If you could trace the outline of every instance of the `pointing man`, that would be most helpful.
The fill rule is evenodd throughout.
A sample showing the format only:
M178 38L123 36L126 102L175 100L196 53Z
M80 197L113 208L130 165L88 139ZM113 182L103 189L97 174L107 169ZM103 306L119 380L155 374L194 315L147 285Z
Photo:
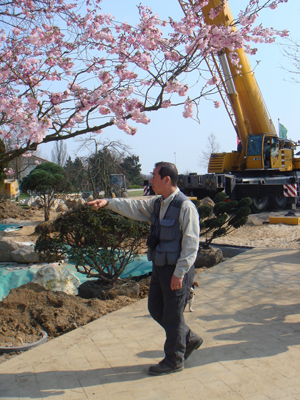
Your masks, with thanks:
M196 207L177 187L178 171L174 164L166 162L160 162L155 164L151 181L153 190L157 196L143 200L119 199L98 199L88 203L93 206L95 210L106 206L111 210L122 215L135 220L151 222L150 235L147 240L148 250L148 258L153 264L153 268L150 285L148 301L148 308L151 315L164 329L166 334L166 339L164 347L165 357L159 364L150 366L149 373L153 375L167 374L181 371L184 367L184 361L190 356L192 352L200 347L203 341L197 334L193 333L185 323L183 313L190 295L190 289L192 285L195 272L194 265L199 245L199 236L200 232L199 217Z

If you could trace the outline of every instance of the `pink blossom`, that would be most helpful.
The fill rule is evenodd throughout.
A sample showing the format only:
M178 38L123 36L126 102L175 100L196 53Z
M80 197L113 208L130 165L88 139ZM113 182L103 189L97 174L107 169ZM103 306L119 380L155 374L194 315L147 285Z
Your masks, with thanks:
M188 99L185 103L184 108L183 117L186 118L192 118L193 116L193 103L189 100Z
M214 106L215 108L219 108L221 105L222 104L218 101L214 101Z
M161 107L163 108L167 108L171 107L171 101L170 100L166 100L162 102Z
M13 175L15 172L12 168L9 168L8 171L5 167L3 170L4 170L6 175L9 176Z
M23 152L22 157L27 158L28 158L32 157L33 153L31 152L26 152L28 153L24 153Z
M106 107L100 106L99 109L99 111L101 115L107 115L111 113L110 109Z
M188 85L181 85L179 88L178 92L179 96L186 96L187 92L189 88Z
M206 84L211 85L216 85L218 83L219 79L219 77L215 76L214 76L206 82L208 83Z

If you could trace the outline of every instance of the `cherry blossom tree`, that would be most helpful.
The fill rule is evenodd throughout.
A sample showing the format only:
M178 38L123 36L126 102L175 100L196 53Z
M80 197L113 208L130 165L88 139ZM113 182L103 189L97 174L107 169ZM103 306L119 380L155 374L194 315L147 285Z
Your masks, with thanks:
M134 27L125 22L117 22L112 15L101 13L101 0L75 0L71 3L65 0L0 0L0 17L1 21L0 42L0 139L4 140L14 136L18 138L15 148L0 152L0 166L4 167L17 156L36 150L39 144L72 138L89 133L96 134L109 127L116 126L131 136L136 133L138 124L149 124L151 112L174 106L182 106L184 118L193 118L200 98L216 92L217 77L204 74L204 58L211 53L216 54L224 48L229 48L234 62L234 51L243 46L248 53L255 54L255 50L250 43L260 42L271 43L277 35L286 36L286 31L281 32L259 25L255 22L260 10L268 7L272 9L288 0L249 0L249 5L233 23L237 29L205 23L202 8L208 4L208 0L193 0L180 21L176 21L170 17L168 21L162 20L148 6L138 5L138 22ZM209 16L212 20L221 10L222 3L228 0L219 0L220 6L210 10ZM192 84L197 87L197 94L190 95L189 88ZM215 101L216 109L221 104Z

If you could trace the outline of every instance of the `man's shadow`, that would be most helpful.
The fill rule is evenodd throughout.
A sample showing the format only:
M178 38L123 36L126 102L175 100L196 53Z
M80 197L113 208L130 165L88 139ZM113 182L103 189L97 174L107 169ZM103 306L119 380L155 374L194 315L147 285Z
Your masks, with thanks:
M205 341L199 351L195 351L191 358L192 362L187 361L185 366L186 368L206 365L214 362L247 359L261 357L270 357L288 351L290 346L295 346L300 344L300 319L294 316L300 313L300 304L290 305L282 305L266 303L243 309L232 314L225 314L205 316L198 317L200 320L210 322L228 320L228 324L219 323L219 327L206 330L204 334L207 336L213 335L214 346L206 346ZM158 352L144 352L139 354L140 356L152 358L153 356L158 357ZM159 353L163 358L163 352Z
M224 314L199 317L204 321L221 321L228 320L228 325L206 330L207 334L213 334L213 338L217 343L215 347L201 349L201 356L199 352L199 361L198 365L204 365L216 361L225 361L274 356L281 353L288 351L290 346L295 346L300 344L300 319L294 316L300 313L300 304L288 305L282 305L266 303L249 307L232 314ZM226 340L226 344L218 344ZM232 320L236 322L232 324Z

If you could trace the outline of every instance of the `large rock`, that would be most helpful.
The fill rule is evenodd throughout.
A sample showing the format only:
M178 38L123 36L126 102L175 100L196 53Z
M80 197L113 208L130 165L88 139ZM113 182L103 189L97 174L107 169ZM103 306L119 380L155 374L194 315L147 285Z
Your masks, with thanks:
M223 260L223 254L220 248L209 248L207 249L200 247L197 256L195 263L195 268L200 268L205 267L209 268L219 263Z
M85 204L85 200L81 198L76 198L74 199L67 199L65 202L65 203L69 209L76 210L81 207L81 206Z
M5 262L14 261L11 255L12 252L18 249L19 249L20 245L6 238L2 237L0 239L0 262Z
M78 295L78 288L81 284L79 279L73 274L68 271L63 265L53 264L48 264L37 271L32 280L32 282L37 283L44 287L48 290L57 291L62 291L70 295Z
M75 210L79 209L80 207L86 203L84 199L80 198L79 199L75 199L75 200L73 204L72 209Z
M124 284L117 281L114 285L100 285L92 281L85 281L78 289L78 293L81 298L89 299L92 298L98 298L101 300L115 299L118 296L126 296L132 298L138 298L140 293L140 286L137 282L133 281L129 281Z
M20 263L36 263L40 262L40 258L39 253L35 252L33 247L31 246L24 246L12 251L11 252L11 257L13 261Z
M215 205L214 201L209 197L206 197L200 200L200 205L203 206L209 206L213 208Z
M248 217L248 219L246 225L255 226L260 226L267 222L269 222L269 213L262 213L262 215L260 214L250 214Z
M63 212L68 211L68 209L67 205L63 202L61 203L59 203L56 209L57 212Z

